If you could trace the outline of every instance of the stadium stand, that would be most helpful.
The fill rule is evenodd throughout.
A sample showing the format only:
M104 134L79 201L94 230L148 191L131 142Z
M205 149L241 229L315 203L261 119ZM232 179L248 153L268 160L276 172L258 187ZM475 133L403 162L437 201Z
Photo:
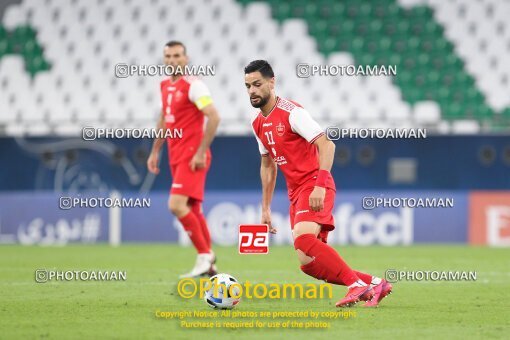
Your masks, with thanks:
M313 113L321 124L354 127L394 127L425 126L439 133L475 133L508 130L510 119L510 53L510 30L506 19L510 14L510 2L489 0L479 1L402 0L346 1L267 0L263 2L246 0L198 1L70 0L25 0L5 7L0 30L0 133L7 135L78 135L83 125L152 127L159 112L159 77L115 78L114 68L117 63L161 64L163 44L170 39L178 39L186 43L194 65L216 65L216 76L204 78L223 117L220 134L243 135L249 133L249 118L253 113L244 89L242 69L251 59L268 58L276 71L281 95L299 101ZM295 71L298 63L321 64L397 65L397 76L323 77L298 78Z

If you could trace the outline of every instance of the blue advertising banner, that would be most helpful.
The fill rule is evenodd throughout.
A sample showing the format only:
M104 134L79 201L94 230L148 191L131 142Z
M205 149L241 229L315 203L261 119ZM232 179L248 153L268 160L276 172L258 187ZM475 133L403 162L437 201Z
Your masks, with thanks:
M60 209L60 195L53 193L21 193L11 192L0 194L0 243L19 243L25 245L64 245L70 243L93 243L108 241L108 208L90 208Z
M377 192L355 191L346 191L337 193L334 215L336 229L329 234L328 242L332 244L379 245L407 245L415 243L467 243L468 207L468 192L397 191L382 195ZM208 194L204 208L215 243L228 245L237 244L237 229L239 224L260 223L260 193L256 192L240 193L239 192ZM291 244L292 240L288 210L289 203L286 194L279 192L274 197L272 207L272 223L278 230L277 235L271 235L270 243L275 244ZM381 207L370 209L363 209L363 198L393 199L408 199L410 204L416 201L415 207ZM440 203L438 199L447 198L453 203L453 207L439 207L431 208L419 207L419 199L426 200L436 199L436 205ZM187 241L186 235L182 235L182 243ZM390 203L398 203L400 200L394 200Z
M177 219L170 214L167 207L168 193L155 193L139 198L136 193L123 193L121 197L126 200L145 199L151 205L123 207L99 205L92 207L82 202L72 207L64 206L60 195L55 193L28 193L11 192L0 194L0 243L10 243L52 245L64 245L70 243L91 243L111 241L110 230L118 230L121 242L177 242L183 245L189 244L189 240ZM328 242L332 244L374 245L392 246L420 243L468 243L468 191L395 191L383 194L367 191L340 191L337 196L334 214L336 229L329 234ZM238 225L260 223L260 191L211 191L206 194L204 209L214 245L238 245ZM288 210L289 204L286 193L279 191L274 196L272 207L272 222L279 232L270 236L271 245L292 244L292 238ZM78 196L82 200L92 197L105 199L109 196L94 196L90 194ZM427 203L440 207L424 207ZM110 194L109 198L116 197L121 194Z

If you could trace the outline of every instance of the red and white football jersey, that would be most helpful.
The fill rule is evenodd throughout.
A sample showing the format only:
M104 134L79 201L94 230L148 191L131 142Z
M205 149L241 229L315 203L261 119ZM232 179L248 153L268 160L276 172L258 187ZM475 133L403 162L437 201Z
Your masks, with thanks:
M212 102L209 90L202 80L195 77L188 76L184 76L173 82L170 77L162 81L160 85L161 89L162 109L163 107L166 126L167 129L182 129L182 139L176 138L167 138L167 142L170 164L176 164L182 162L188 162L196 152L202 140L204 132L204 114L200 110Z
M283 173L287 183L289 198L293 198L295 193L299 191L302 187L313 186L319 169L319 157L317 147L312 143L325 133L319 125L302 106L295 102L283 98L277 97L276 105L265 118L259 110L252 122L253 130L258 143L260 154L264 156L270 156L275 162ZM326 183L328 187L335 189L334 179L330 176Z

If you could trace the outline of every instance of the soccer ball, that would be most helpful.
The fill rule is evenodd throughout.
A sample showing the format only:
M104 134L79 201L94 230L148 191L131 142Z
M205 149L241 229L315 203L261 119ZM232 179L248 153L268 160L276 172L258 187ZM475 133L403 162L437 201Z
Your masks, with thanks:
M240 301L241 288L239 282L229 274L222 273L213 276L209 279L212 283L211 287L204 295L204 300L211 308L218 309L233 309Z

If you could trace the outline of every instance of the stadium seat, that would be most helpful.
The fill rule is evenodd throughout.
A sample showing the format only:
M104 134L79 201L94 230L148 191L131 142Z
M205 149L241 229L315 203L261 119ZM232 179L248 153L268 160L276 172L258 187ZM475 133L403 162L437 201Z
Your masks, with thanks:
M479 122L467 120L457 120L453 122L452 123L452 132L455 134L478 134L480 131L480 127L478 123Z
M436 102L430 101L423 101L415 104L413 112L415 122L419 124L432 125L438 123L440 120L440 110L439 106Z
M158 84L161 78L149 77L139 82L134 79L117 79L112 75L116 63L161 63L163 44L172 38L186 42L193 64L216 64L216 76L203 79L210 87L225 124L236 125L221 129L223 133L241 133L252 112L242 82L242 68L254 58L266 58L273 64L277 77L279 95L288 95L312 109L318 120L335 124L372 120L375 125L422 124L445 131L458 126L442 122L459 120L477 121L478 126L487 127L491 120L505 125L510 101L510 66L506 61L510 55L510 26L506 21L510 3L494 1L472 2L454 2L434 0L323 1L222 1L221 5L212 1L150 1L144 7L132 1L35 1L23 0L18 4L7 5L0 29L0 63L2 80L9 83L0 107L14 113L0 118L3 123L19 118L22 122L41 120L49 126L89 120L115 124L145 121L147 116L156 117L160 109ZM338 65L397 64L397 77L382 77L314 76L306 83L296 77L296 63ZM23 87L35 94L34 98L17 97ZM75 131L63 128L57 131Z

